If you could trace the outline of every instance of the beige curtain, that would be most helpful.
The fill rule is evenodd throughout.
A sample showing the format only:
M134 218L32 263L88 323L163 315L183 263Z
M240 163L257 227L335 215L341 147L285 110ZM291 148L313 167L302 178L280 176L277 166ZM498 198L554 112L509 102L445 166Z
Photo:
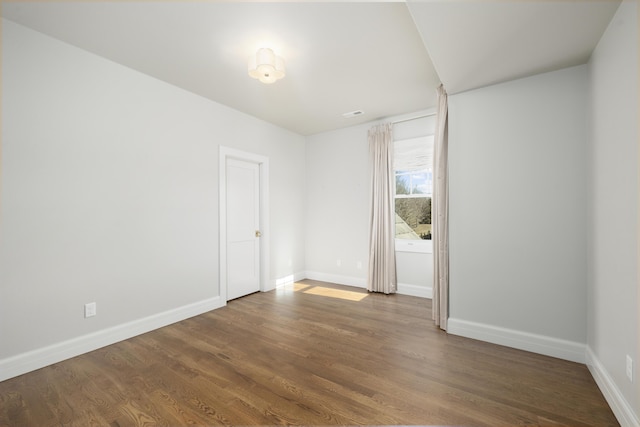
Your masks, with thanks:
M370 150L371 174L371 205L369 251L369 267L367 285L367 289L372 292L381 292L386 294L395 293L397 289L395 249L395 206L394 202L395 182L393 166L392 124L383 124L369 129L368 136Z
M447 331L449 284L449 267L448 196L448 98L444 88L441 84L437 89L437 109L434 148L434 178L432 208L433 234L434 273L433 296L433 318L436 325Z

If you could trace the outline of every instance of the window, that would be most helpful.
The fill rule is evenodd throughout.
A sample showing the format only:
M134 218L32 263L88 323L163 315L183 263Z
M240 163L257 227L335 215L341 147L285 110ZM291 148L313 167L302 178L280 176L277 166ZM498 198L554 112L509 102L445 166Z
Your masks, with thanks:
M396 249L400 251L423 252L430 252L431 244L431 208L433 181L433 136L404 140L394 141L395 206L396 220Z
M396 171L395 175L396 185L395 208L397 217L396 222L396 238L407 239L431 239L431 194L432 172L427 170L410 172L404 171Z

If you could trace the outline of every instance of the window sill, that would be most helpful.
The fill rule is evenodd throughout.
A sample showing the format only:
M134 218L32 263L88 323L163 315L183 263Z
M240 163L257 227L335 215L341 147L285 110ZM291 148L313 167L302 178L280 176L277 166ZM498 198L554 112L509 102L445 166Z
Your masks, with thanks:
M422 240L400 239L395 239L395 248L396 252L426 253L433 253L433 244L432 240Z

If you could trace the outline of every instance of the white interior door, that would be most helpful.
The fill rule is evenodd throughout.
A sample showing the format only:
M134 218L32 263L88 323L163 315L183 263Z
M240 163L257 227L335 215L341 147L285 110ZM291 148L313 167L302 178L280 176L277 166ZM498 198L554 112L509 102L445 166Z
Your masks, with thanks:
M227 159L226 170L226 179L227 257L227 300L234 299L260 290L260 233L259 229L260 221L260 174L259 165L255 163L233 159Z

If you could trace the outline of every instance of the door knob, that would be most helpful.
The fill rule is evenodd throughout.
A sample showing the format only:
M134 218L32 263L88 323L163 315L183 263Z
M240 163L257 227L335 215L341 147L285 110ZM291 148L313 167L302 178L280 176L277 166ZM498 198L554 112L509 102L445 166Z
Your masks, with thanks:
M261 232L258 230L256 230L255 233L255 237L261 237Z

